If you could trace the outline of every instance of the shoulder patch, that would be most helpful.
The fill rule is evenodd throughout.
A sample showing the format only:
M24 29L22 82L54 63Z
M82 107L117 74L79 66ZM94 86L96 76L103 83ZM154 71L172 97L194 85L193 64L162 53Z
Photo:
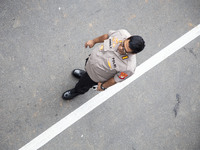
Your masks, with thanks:
M128 75L126 73L122 72L121 73L118 77L121 79L125 79Z

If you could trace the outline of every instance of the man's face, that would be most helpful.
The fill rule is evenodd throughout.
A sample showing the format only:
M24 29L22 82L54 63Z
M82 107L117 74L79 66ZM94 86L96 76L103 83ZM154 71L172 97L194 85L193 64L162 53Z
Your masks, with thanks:
M127 39L125 40L118 46L117 50L120 55L127 55L127 53L132 53L132 51L129 47L129 41L131 41Z

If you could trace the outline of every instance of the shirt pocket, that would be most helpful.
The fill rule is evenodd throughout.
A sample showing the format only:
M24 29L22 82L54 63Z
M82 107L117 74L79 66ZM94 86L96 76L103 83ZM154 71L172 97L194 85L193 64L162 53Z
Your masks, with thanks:
M109 72L116 73L117 73L117 69L116 71L117 67L117 65L114 57L109 57L105 60L104 64L107 70L109 70Z

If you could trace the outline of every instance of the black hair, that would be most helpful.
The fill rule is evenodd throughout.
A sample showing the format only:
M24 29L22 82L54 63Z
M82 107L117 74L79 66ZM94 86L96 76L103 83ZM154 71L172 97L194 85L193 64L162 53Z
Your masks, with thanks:
M145 42L142 37L135 35L137 36L132 36L127 39L131 40L129 42L129 48L133 51L131 52L135 54L140 52L144 49L145 45Z

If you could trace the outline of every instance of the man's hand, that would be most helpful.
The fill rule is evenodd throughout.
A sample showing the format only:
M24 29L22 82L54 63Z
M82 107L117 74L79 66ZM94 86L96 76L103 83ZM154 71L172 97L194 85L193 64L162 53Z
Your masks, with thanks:
M103 91L101 88L101 84L103 84L99 82L98 84L97 91Z
M95 44L94 40L89 40L89 41L85 43L85 47L86 49L89 45L89 48L92 48Z
M104 41L105 40L109 38L109 35L107 34L105 34L92 40L89 40L89 41L85 43L85 47L86 49L89 45L89 48L91 48L97 43L103 43Z

